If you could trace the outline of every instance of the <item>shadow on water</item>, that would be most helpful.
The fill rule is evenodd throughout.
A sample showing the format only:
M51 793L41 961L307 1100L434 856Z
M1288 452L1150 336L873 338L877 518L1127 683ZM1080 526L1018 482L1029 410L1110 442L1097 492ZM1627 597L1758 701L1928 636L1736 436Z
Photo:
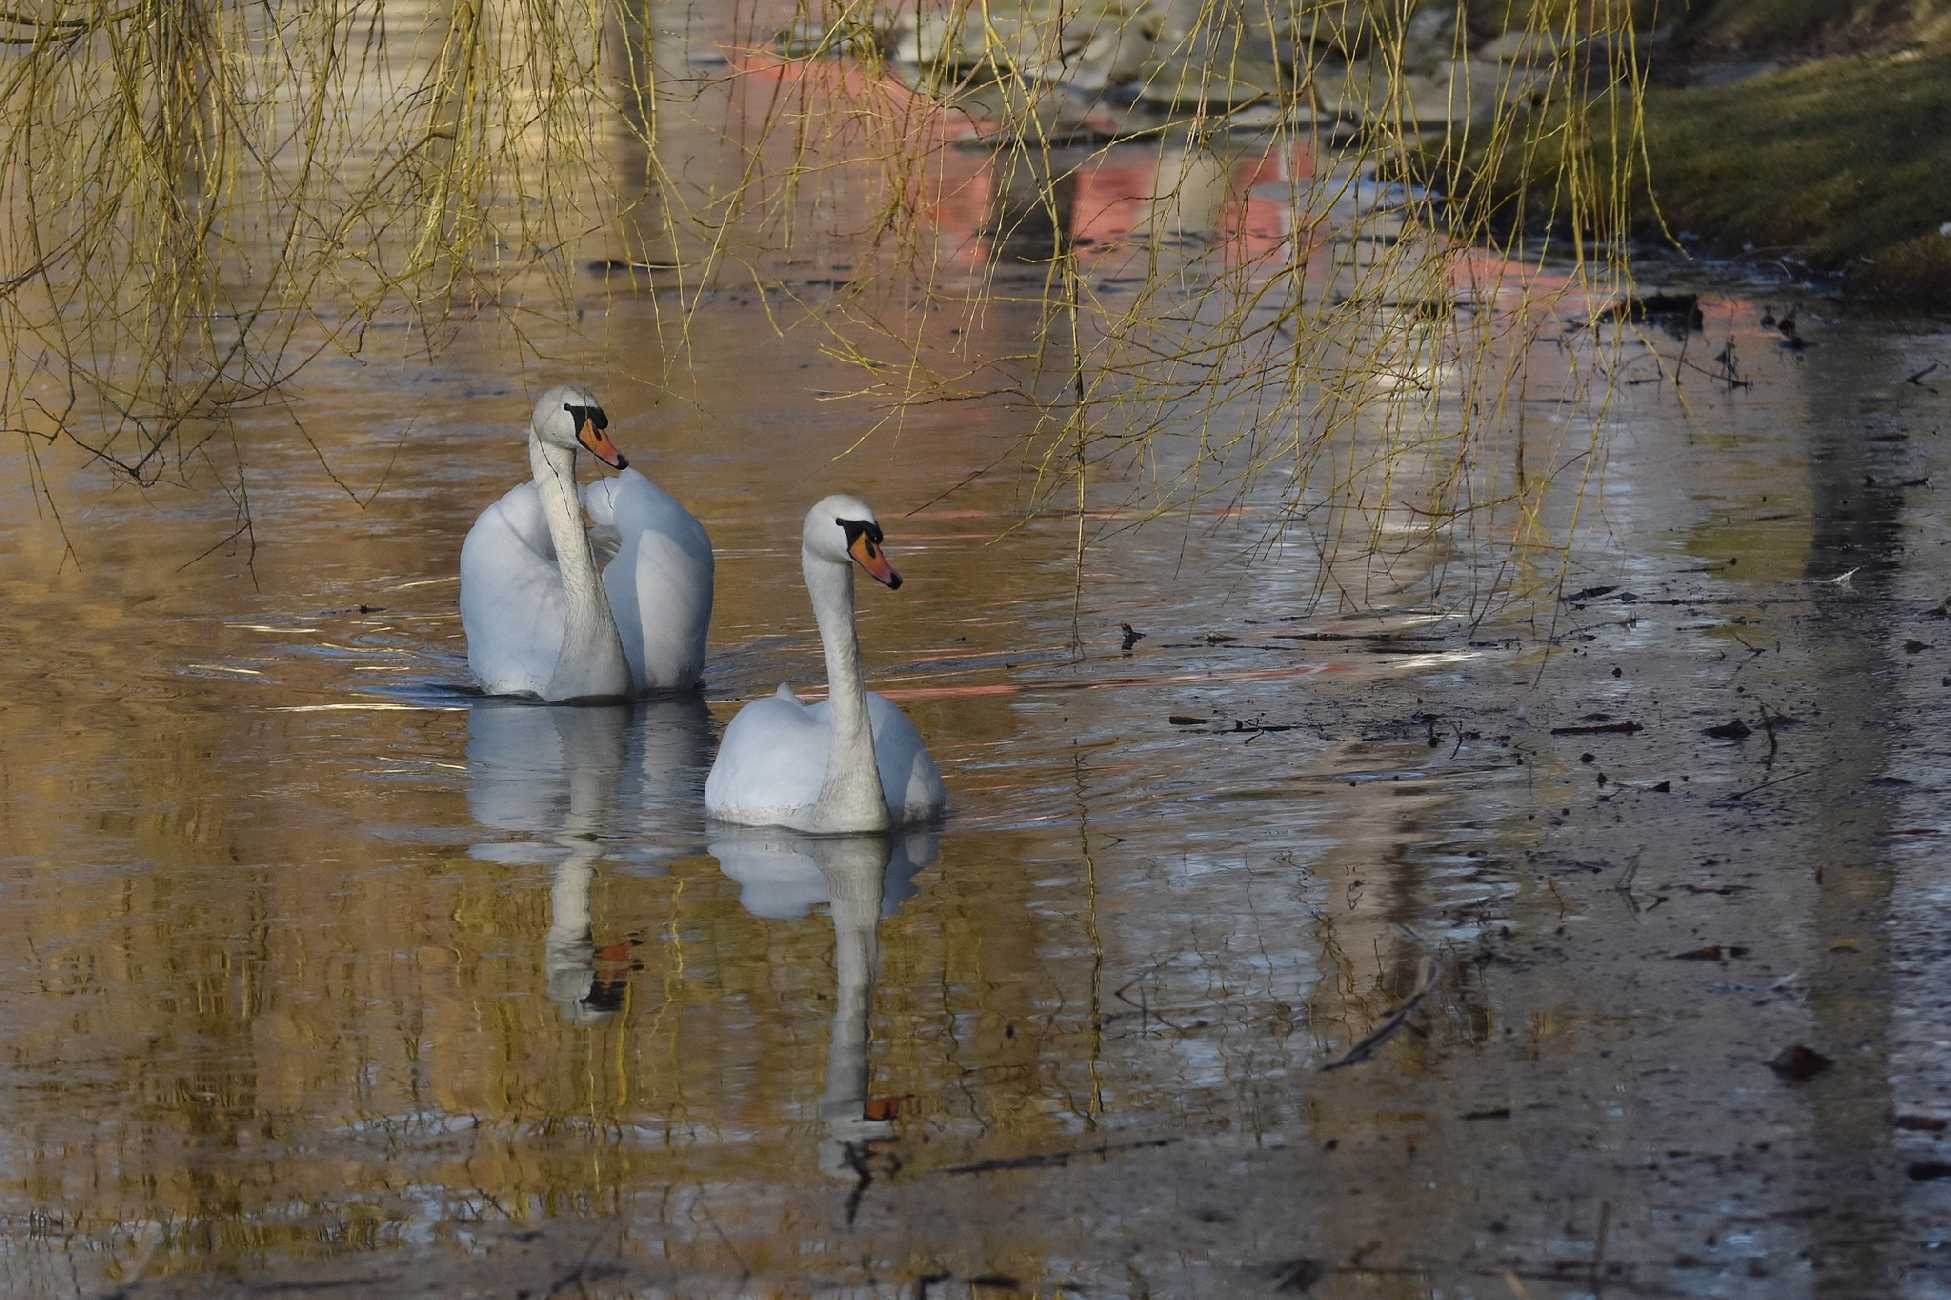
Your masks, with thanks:
M1826 1201L1832 1211L1816 1219L1808 1238L1814 1285L1819 1296L1903 1290L1905 1271L1891 1228L1902 1221L1903 1162L1896 1157L1892 1117L1899 1112L1890 1082L1893 1008L1898 1001L1890 942L1861 943L1864 936L1890 934L1897 864L1887 852L1898 809L1888 783L1895 773L1900 721L1892 708L1893 688L1905 670L1895 646L1904 639L1899 622L1912 550L1904 531L1906 461L1902 442L1870 440L1854 375L1888 373L1903 366L1903 356L1872 336L1801 354L1809 374L1808 467L1811 495L1811 535L1805 574L1815 593L1809 617L1796 632L1808 639L1807 655L1824 682L1822 708L1845 722L1824 729L1825 750L1798 761L1819 768L1803 812L1812 828L1808 858L1818 879L1806 925L1821 964L1807 976L1813 1033L1825 1044L1848 1044L1840 1085L1812 1091L1810 1128L1820 1175L1807 1181L1806 1194ZM1854 578L1840 586L1834 579L1853 570Z

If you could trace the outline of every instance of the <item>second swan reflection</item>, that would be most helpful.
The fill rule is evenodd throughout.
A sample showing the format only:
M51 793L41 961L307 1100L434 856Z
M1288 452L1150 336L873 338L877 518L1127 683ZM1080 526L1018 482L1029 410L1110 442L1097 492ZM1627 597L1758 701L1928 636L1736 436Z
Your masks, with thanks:
M836 988L825 1079L819 1110L822 1131L818 1165L834 1178L852 1178L864 1158L863 1144L894 1136L891 1109L869 1097L869 1046L873 988L879 965L878 923L917 891L913 878L937 859L940 841L933 830L919 829L895 834L808 836L781 829L722 827L708 846L724 873L741 885L741 903L753 915L769 919L796 919L826 901L835 933Z

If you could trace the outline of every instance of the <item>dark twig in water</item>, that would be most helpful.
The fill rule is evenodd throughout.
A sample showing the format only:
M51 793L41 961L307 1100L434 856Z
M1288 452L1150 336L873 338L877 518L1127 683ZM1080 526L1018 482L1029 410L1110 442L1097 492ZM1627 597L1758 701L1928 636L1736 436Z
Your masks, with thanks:
M1371 1056L1376 1047L1402 1027L1408 1016L1432 990L1436 981L1436 968L1433 960L1426 956L1422 962L1421 976L1417 989L1372 1032L1354 1045L1344 1056L1321 1067L1324 1072L1359 1063Z
M1601 1274L1603 1270L1612 1206L1611 1201L1602 1201L1598 1230L1596 1236L1594 1256L1590 1268L1590 1280L1596 1294L1600 1284Z
M1620 893L1625 898L1636 916L1639 910L1636 900L1633 895L1632 886L1639 870L1645 847L1644 845L1635 851L1620 878L1613 887L1614 891Z
M1717 806L1736 802L1751 794L1767 788L1813 774L1816 769L1807 769L1764 782L1758 785L1740 791L1723 799L1714 801Z
M1074 1158L1106 1155L1116 1152L1168 1146L1180 1140L1174 1137L1168 1137L1122 1142L1107 1142L1091 1147L1011 1158L996 1159L946 1166L941 1172L952 1174L970 1174L1018 1169L1048 1167L1066 1165Z
M1905 381L1906 383L1928 388L1932 386L1922 384L1922 379L1940 368L1941 363L1934 361L1922 369L1908 376ZM1933 387L1931 391L1936 391Z

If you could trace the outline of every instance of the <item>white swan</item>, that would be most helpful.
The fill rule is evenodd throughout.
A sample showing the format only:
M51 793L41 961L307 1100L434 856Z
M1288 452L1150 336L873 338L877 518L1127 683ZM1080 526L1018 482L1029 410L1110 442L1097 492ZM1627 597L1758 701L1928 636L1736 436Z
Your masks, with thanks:
M857 498L839 494L822 499L806 515L802 536L802 568L820 630L828 675L829 699L809 706L782 684L775 696L747 704L729 724L704 789L706 813L717 820L752 825L776 825L820 834L873 831L927 820L943 811L947 796L939 772L915 728L895 704L864 689L854 614L852 563L892 589L902 582L881 547L882 534L871 508Z
M607 419L595 396L577 385L549 389L536 404L528 438L532 477L485 510L470 530L462 550L460 603L470 668L487 693L533 695L552 701L626 697L660 689L688 689L700 681L713 596L713 554L704 528L681 504L632 469L606 433ZM583 504L598 524L614 532L620 546L600 575L582 513ZM575 464L579 446L621 473L576 493Z

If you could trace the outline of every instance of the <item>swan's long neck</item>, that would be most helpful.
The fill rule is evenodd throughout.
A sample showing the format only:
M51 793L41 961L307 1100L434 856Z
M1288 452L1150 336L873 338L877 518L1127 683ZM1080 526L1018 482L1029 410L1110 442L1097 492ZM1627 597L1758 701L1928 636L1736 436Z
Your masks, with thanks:
M802 566L821 634L829 686L830 741L824 783L813 813L816 831L860 831L886 829L891 822L877 764L855 623L852 567L820 558L803 549Z
M629 670L583 520L574 471L575 452L531 437L529 443L531 466L556 555L565 598L566 624L560 655L547 693L554 700L629 696Z

